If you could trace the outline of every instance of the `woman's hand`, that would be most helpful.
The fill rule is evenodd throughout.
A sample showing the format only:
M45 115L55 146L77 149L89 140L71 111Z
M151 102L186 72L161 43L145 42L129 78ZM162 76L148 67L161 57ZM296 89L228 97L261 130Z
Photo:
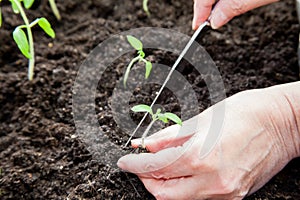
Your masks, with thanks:
M137 174L148 190L158 199L241 199L247 195L253 193L261 187L278 172L293 158L300 155L300 137L299 133L300 117L300 89L300 82L295 83L272 87L267 89L253 90L239 93L225 100L225 113L221 135L217 141L209 141L210 135L207 134L214 124L213 109L221 109L221 103L217 104L184 123L182 127L175 125L167 128L147 138L145 144L150 153L132 154L122 157L118 162L118 166L127 171ZM215 146L209 154L203 157L199 154L211 142L216 142ZM134 139L131 146L136 147L142 142ZM190 126L197 123L196 127Z
M210 17L211 26L215 29L220 27L225 24L234 17L246 12L252 9L268 4L278 1L276 0L219 0L216 4L216 0L194 0L194 15L193 22L192 26L194 30L198 28L201 23L202 23ZM214 9L213 7L214 4Z

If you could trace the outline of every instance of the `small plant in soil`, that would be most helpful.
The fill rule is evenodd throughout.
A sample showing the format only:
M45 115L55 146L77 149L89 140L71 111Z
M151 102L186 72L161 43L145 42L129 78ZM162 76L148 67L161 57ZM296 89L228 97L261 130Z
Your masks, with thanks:
M59 11L56 5L55 0L49 0L50 8L51 6L52 11L57 19L57 20L61 20L61 16Z
M129 65L128 65L125 73L123 82L124 86L125 87L126 87L126 83L128 79L129 74L133 65L137 62L144 62L145 64L145 70L146 68L145 76L146 80L148 78L152 69L152 63L149 61L145 59L145 54L143 50L143 46L142 42L138 39L130 35L128 35L127 38L128 41L131 46L136 50L137 50L137 56L130 61Z
M150 16L150 13L148 7L148 0L143 0L143 10L145 11L148 16Z
M177 115L170 112L168 112L162 113L161 109L157 109L156 112L157 113L154 113L151 107L147 105L143 104L139 104L131 108L132 111L135 112L145 112L150 114L152 120L144 132L142 136L142 142L141 147L144 148L145 148L144 141L144 139L147 135L153 125L156 121L161 121L164 123L168 123L169 121L170 120L181 126L182 125L182 121Z
M43 30L46 34L55 39L55 33L47 19L43 17L36 19L30 23L24 9L30 9L33 4L35 0L10 0L12 9L14 13L19 14L22 18L25 24L17 26L13 32L13 38L22 54L29 60L28 69L28 79L31 80L33 79L35 60L34 40L33 39L32 29L35 25L39 25ZM54 0L49 0L52 9L58 19L61 19L58 11ZM0 10L0 27L2 24L2 20L1 7ZM23 31L26 30L26 34L25 31Z

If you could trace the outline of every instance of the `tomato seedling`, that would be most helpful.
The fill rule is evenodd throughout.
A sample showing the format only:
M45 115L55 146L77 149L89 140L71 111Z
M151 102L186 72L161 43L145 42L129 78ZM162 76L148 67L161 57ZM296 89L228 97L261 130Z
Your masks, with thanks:
M148 16L150 16L150 13L148 7L148 0L143 0L143 10L145 11Z
M130 45L136 50L138 55L130 61L129 65L128 65L126 70L125 73L123 82L124 86L125 87L126 87L126 83L128 79L129 74L133 65L137 62L144 62L145 64L145 70L146 68L145 76L146 80L148 78L152 69L152 63L144 58L145 56L145 54L143 50L143 45L141 41L134 37L130 35L127 35L127 39Z
M13 32L13 38L22 54L29 60L28 67L28 79L31 80L33 79L35 60L34 42L33 40L32 27L33 27L38 24L46 34L53 38L55 37L55 33L47 19L43 17L35 19L34 21L30 23L25 12L25 9L29 9L33 4L35 0L8 0L11 2L11 6L14 13L19 14L22 18L24 22L24 25L21 25L17 26ZM53 6L56 5L54 0L49 0L49 2L53 11L53 12L57 14L58 10L55 11ZM1 7L0 10L0 27L2 24L2 18ZM26 34L25 32L23 29L26 29ZM0 0L1 3L2 0Z
M2 25L2 15L1 6L0 9L0 28ZM0 1L1 3L1 0Z
M157 113L154 113L151 107L147 105L143 104L139 104L131 108L132 111L135 112L145 112L150 114L152 120L144 132L142 136L142 148L145 148L144 141L144 139L147 135L154 123L159 120L160 121L161 121L164 123L168 123L169 121L170 120L181 126L182 125L182 121L177 115L170 112L161 113L161 109L157 109L156 112Z
M61 16L59 11L56 5L55 0L49 0L50 8L51 6L52 11L57 19L57 20L61 20Z

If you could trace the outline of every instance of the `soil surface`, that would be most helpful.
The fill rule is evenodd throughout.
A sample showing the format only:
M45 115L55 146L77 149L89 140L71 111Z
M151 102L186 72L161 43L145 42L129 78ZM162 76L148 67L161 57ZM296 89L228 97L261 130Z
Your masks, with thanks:
M107 39L113 34L139 27L161 27L176 30L188 35L192 34L191 26L193 1L173 0L149 1L150 18L143 12L141 1L79 0L58 0L57 4L62 16L62 21L56 21L46 1L38 1L28 13L30 19L45 16L51 23L56 32L55 40L49 38L38 28L34 28L36 55L35 78L31 83L27 79L27 61L18 50L12 39L12 29L23 22L18 15L13 14L7 2L2 2L3 24L0 30L0 136L0 199L154 199L147 191L137 177L117 170L108 163L99 161L76 133L72 107L72 88L81 64L98 44ZM236 18L219 30L207 31L198 41L209 53L220 70L225 86L227 97L244 90L270 86L299 80L299 71L297 57L297 51L299 28L294 0L286 0L253 11ZM95 100L97 119L101 129L115 145L121 146L128 139L128 135L124 135L113 118L110 103L111 96L118 80L122 77L124 71L133 53L120 58L105 71L98 84ZM300 199L300 159L295 159L282 171L260 190L246 199ZM184 63L177 69L189 81L197 95L200 111L210 106L209 94L204 82L189 64ZM130 103L150 103L160 86L153 84L135 90L130 99ZM153 62L172 65L178 55L150 48L146 53ZM175 96L166 89L158 103L163 105L169 111L179 113L180 109ZM136 122L141 116L131 115Z

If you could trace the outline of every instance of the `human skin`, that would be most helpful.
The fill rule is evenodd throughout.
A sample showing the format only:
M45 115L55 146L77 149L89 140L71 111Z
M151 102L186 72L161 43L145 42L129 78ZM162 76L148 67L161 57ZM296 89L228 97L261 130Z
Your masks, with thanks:
M300 156L300 82L295 82L262 89L250 90L238 93L209 108L195 117L184 122L182 127L175 125L169 127L145 139L145 144L150 153L130 154L119 159L118 166L123 170L134 173L141 179L148 191L158 199L241 199L259 189L276 174L292 159ZM210 128L214 126L213 109L220 109L225 105L225 113L220 137L211 151L205 157L200 157L200 153L206 146L206 138ZM132 140L132 146L136 148L141 144L141 139ZM197 128L189 127L193 120L197 122Z
M209 18L212 28L217 29L225 24L234 17L253 9L264 5L272 3L278 0L218 0L220 1L212 0L194 0L194 16L193 20L192 27L195 31L199 26L199 25L205 21Z

